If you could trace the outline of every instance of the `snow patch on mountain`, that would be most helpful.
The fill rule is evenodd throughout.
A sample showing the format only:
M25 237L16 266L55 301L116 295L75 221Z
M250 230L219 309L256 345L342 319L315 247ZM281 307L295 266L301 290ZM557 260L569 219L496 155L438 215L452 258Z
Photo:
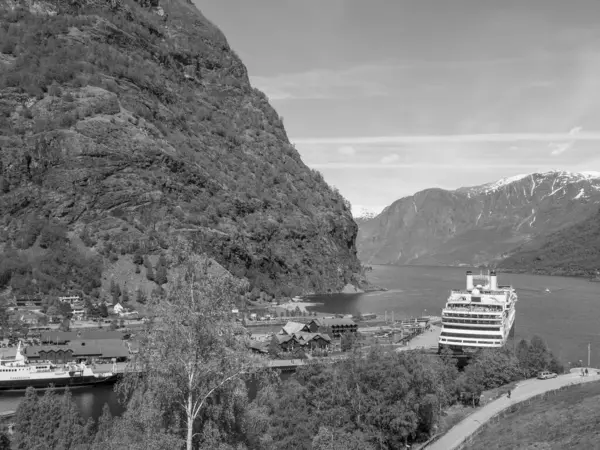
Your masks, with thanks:
M492 193L530 177L531 184L530 191L530 196L532 196L536 187L540 185L543 179L553 177L551 192L544 197L553 195L563 189L567 185L587 180L596 181L600 184L600 172L594 171L572 172L561 170L551 170L544 172L538 172L527 174L521 174L503 178L497 181L477 186L467 187L463 187L456 190L457 192L466 193L469 198L473 195L486 194ZM593 189L600 190L600 185L590 185Z

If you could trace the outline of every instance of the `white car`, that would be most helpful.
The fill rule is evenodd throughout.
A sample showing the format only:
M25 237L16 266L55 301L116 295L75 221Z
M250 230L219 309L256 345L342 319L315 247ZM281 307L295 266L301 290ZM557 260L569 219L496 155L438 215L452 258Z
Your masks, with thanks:
M541 380L555 378L557 377L557 374L552 372L546 371L544 371L539 373L537 378Z

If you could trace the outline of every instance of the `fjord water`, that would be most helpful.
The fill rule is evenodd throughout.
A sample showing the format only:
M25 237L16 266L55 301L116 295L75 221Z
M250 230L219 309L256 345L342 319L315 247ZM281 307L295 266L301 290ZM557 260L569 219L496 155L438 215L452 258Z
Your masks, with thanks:
M112 385L100 385L93 387L82 387L71 390L72 397L76 404L83 418L87 420L89 418L97 419L101 414L105 403L108 405L112 415L119 415L125 410L119 402L119 398ZM0 412L12 411L16 410L24 395L24 391L16 391L12 392L0 392ZM65 390L57 390L56 395L62 396ZM44 391L38 391L39 395L43 395Z
M542 337L559 358L565 362L587 361L587 344L591 343L591 361L594 366L600 366L600 284L577 278L498 273L499 285L510 284L517 290L518 298L515 334L517 342L522 338L528 339L537 334ZM310 301L323 303L310 308L319 312L352 314L369 312L383 315L386 310L389 318L393 310L395 319L428 315L439 316L451 289L465 288L465 272L469 268L413 266L374 266L368 278L375 284L388 289L388 291L359 294L340 294L313 296ZM479 273L479 269L472 269L475 274Z

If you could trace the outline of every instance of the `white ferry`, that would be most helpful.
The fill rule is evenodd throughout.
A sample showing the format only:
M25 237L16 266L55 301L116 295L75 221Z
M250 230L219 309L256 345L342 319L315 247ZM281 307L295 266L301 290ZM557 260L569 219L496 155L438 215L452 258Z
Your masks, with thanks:
M117 375L110 372L97 374L84 363L69 363L62 365L57 365L50 362L28 362L26 358L21 351L21 341L17 347L15 359L0 360L0 391L25 389L30 386L42 389L52 387L68 387L85 386L108 383L116 381Z
M503 347L506 343L515 321L516 310L515 305L518 299L516 292L512 286L498 286L496 272L492 271L487 275L481 274L475 277L471 271L466 271L466 290L452 290L442 313L442 328L438 343L439 349L448 348L468 353L484 347Z

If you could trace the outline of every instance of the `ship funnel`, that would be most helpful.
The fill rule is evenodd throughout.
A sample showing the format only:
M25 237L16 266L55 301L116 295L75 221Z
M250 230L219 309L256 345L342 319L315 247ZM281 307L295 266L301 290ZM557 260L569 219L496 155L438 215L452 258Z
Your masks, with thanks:
M473 276L471 271L467 271L466 274L466 288L469 292L470 291L474 288Z
M494 291L498 289L497 278L497 276L495 271L491 271L490 274L490 290Z

